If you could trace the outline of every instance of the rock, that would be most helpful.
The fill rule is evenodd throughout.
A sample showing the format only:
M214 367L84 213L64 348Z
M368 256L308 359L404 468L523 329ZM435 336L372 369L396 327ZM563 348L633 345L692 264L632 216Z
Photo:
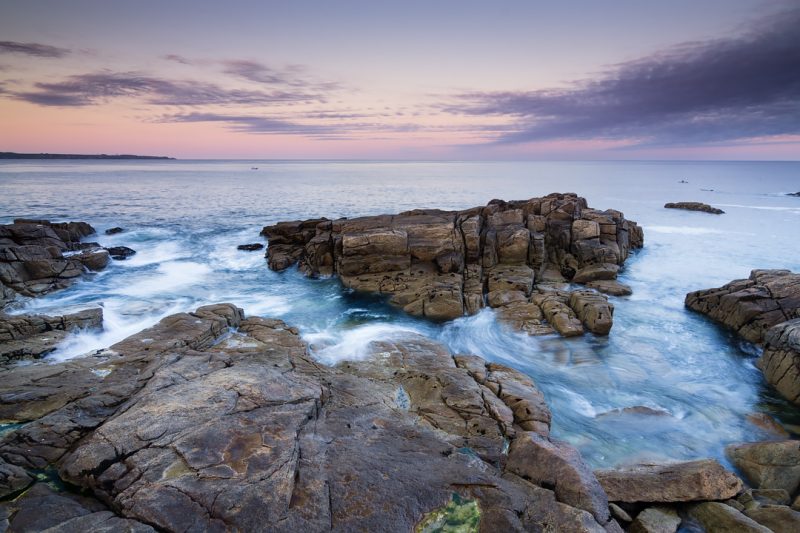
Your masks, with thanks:
M789 432L774 418L768 414L759 412L755 412L747 415L747 421L778 438L785 439L790 436Z
M94 233L94 229L84 222L52 223L41 220L16 219L13 224L0 225L0 283L2 287L2 299L5 303L11 299L11 291L27 296L35 296L68 286L86 270L101 270L108 262L107 252L100 250L87 249L79 240ZM64 252L81 252L69 255Z
M596 281L591 281L586 283L587 287L612 296L627 296L633 293L632 289L627 285L621 283L615 280L598 280Z
M549 325L564 337L578 336L584 334L584 329L580 319L576 315L574 311L569 307L568 302L569 293L561 291L543 291L531 296L531 301L540 307Z
M744 514L760 524L768 528L775 533L795 533L800 530L800 513L784 505L763 505L757 508L745 511Z
M507 470L535 484L553 488L558 501L591 513L599 523L603 524L609 521L610 515L606 495L592 472L574 448L531 432L525 432L515 438L509 450Z
M620 522L629 523L633 520L629 514L624 510L620 507L614 503L609 503L609 509L612 516Z
M789 493L783 489L755 489L751 491L751 493L754 500L762 504L777 505L788 505L792 502Z
M747 481L754 487L760 489L783 489L790 495L794 495L800 486L800 441L787 440L785 441L750 443L730 445L726 449L726 454L731 461L744 475Z
M66 337L67 333L79 329L93 329L102 327L103 314L101 308L93 308L76 313L59 316L33 315L23 315L11 316L0 314L0 363L5 363L11 360L31 358L40 358L54 350L59 343Z
M111 227L113 228L106 229L105 232L106 235L112 235L116 234L121 233L126 230L120 227Z
M765 527L731 507L722 503L716 502L708 502L694 505L688 511L689 516L698 521L708 533L725 532L760 533L770 533L771 530Z
M564 281L579 273L587 280L613 277L633 249L643 246L643 230L618 211L589 209L584 198L568 193L512 202L493 200L486 206L457 212L421 209L398 214L335 220L321 219L285 222L265 227L261 233L269 239L267 254L269 268L281 271L295 264L309 277L337 274L347 288L389 295L391 303L411 314L438 320L448 320L477 312L487 303L498 310L497 316L517 329L533 334L547 334L554 329L565 335L579 335L583 329L566 303L568 295L538 311L539 303L534 297L538 274L542 284Z
M608 335L613 325L613 313L614 307L608 301L607 297L594 291L585 290L583 291L575 291L570 294L569 304L578 318L588 330L597 335Z
M698 202L678 202L674 203L666 203L664 208L679 209L704 212L712 214L724 214L723 210L716 208L704 203Z
M787 270L753 270L748 279L736 280L719 288L697 291L687 294L685 301L687 307L704 314L732 329L748 341L755 343L763 343L768 330L778 324L796 318L800 318L800 274L795 274Z
M22 468L8 464L0 459L0 500L3 500L12 495L28 487L35 479Z
M250 244L246 244L238 245L237 248L238 250L247 251L255 251L260 250L264 248L264 245L261 243L252 243Z
M675 509L667 507L651 507L644 510L638 514L628 530L629 533L675 533L682 520Z
M136 251L128 247L122 246L118 246L114 247L105 248L105 249L111 257L112 259L119 260L124 260L131 256L135 255Z
M93 498L56 495L74 502L40 503L38 515L22 509L25 497L10 503L11 530L118 530L143 524L165 531L411 531L419 524L451 523L507 531L621 531L609 514L596 480L591 491L582 488L593 479L574 448L548 441L550 414L539 391L528 377L512 369L468 355L453 357L444 347L419 336L374 343L365 358L326 368L312 359L297 330L280 321L255 317L247 318L233 305L221 304L167 317L156 325L93 355L60 363L16 367L0 380L0 419L26 423L0 439L0 456L6 463L30 471L55 466L59 476ZM506 468L511 456L524 465L525 455L503 449L520 450L534 442L559 474L557 487L540 486ZM32 488L26 495L48 498Z
M598 264L589 265L578 270L573 277L572 281L576 283L586 283L601 280L615 280L619 270L619 266L615 264L602 263Z
M651 464L639 465L622 469L600 470L595 471L595 475L607 494L609 501L630 503L641 502L657 502L668 503L707 500L724 500L734 496L742 489L742 481L732 473L725 470L717 461L709 459L687 462L657 465Z
M767 381L778 390L780 394L796 405L800 405L800 318L796 318L771 327L766 334L764 350L756 365L762 370ZM800 313L800 309L794 308L793 313Z
M788 196L791 196L800 197L800 192L797 192L793 193L787 193Z

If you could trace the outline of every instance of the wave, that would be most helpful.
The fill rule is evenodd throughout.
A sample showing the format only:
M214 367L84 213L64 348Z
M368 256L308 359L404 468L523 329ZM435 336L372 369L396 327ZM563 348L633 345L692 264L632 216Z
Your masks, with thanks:
M365 359L373 353L369 346L374 342L398 340L410 334L421 334L419 330L410 327L390 324L368 324L344 331L336 331L329 329L314 333L308 333L303 335L304 340L312 347L312 355L319 361L325 364L334 365L342 361L353 361Z

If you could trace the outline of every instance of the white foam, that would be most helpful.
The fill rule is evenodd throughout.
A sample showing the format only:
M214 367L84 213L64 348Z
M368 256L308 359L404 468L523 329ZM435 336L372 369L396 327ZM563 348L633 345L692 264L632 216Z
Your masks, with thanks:
M323 345L323 347L314 351L315 358L321 362L332 365L342 361L353 361L365 359L371 354L370 343L377 341L388 341L397 340L409 334L420 334L418 330L409 327L389 324L368 324L341 332L337 336L329 330L302 335L304 339L310 346Z
M800 208L796 207L790 207L768 206L749 205L735 204L716 204L723 207L730 207L750 209L760 210L777 211L785 211L800 212Z
M645 226L646 230L658 233L671 234L695 235L714 234L722 234L727 233L717 229L686 226Z
M179 241L162 241L154 244L150 242L144 242L136 248L136 254L123 261L115 262L115 265L131 268L151 265L187 258L192 256L191 252L187 249Z
M118 294L135 297L143 297L175 292L197 284L204 280L213 271L210 267L204 264L187 261L171 261L159 265L155 273L148 275L141 280L118 288L113 291Z

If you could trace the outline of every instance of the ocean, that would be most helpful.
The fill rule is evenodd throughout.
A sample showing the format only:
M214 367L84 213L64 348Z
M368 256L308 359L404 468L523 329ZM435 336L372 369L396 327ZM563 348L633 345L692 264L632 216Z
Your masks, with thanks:
M74 358L111 344L150 325L167 315L215 302L233 302L248 314L279 318L299 328L316 358L327 364L363 356L370 341L417 331L444 343L455 353L471 353L516 367L535 378L553 412L553 435L574 444L592 466L608 466L651 460L723 457L726 443L766 439L770 435L752 421L753 414L766 413L800 433L800 412L773 393L754 364L760 351L704 317L683 308L684 295L689 291L719 286L759 268L800 269L800 198L785 195L800 190L800 162L379 162L313 161L0 161L0 224L18 217L87 221L99 230L95 240L105 246L130 246L138 253L64 290L40 298L20 301L11 312L60 314L99 304L104 309L105 331L76 333L40 364ZM525 199L553 192L577 192L594 208L620 210L644 227L646 247L630 256L619 279L633 288L633 296L610 298L616 309L610 337L533 337L509 332L497 323L491 309L441 325L403 315L380 297L349 292L335 279L308 280L294 269L281 273L269 272L262 252L238 252L236 245L264 241L259 235L262 226L284 220L393 213L416 208L465 209L495 199ZM669 201L702 201L727 211L720 216L662 208ZM622 409L641 406L664 412L660 415L631 413ZM117 225L127 231L108 237L103 231Z

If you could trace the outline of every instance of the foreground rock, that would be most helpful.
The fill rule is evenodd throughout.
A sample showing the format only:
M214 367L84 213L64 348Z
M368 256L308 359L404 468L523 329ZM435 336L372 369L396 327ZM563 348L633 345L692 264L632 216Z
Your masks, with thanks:
M689 516L697 520L703 526L706 531L713 532L731 532L754 533L771 533L772 530L749 518L731 506L717 502L706 502L692 507L689 511Z
M17 293L26 296L36 296L68 286L84 272L102 270L108 263L110 255L96 244L79 242L85 237L94 234L95 230L89 225L83 222L55 223L44 220L16 219L13 224L0 225L0 295L3 299L2 304L12 299Z
M296 330L277 320L247 318L232 305L215 305L165 318L157 325L92 356L55 365L17 367L0 381L0 419L27 423L0 439L0 458L19 472L55 467L64 480L87 490L101 501L59 502L59 511L32 514L29 498L53 498L40 482L12 502L0 503L0 516L7 516L13 530L55 528L61 531L92 530L96 527L175 531L269 530L274 531L410 531L421 522L456 519L447 513L464 513L484 531L621 531L610 516L602 488L572 447L548 439L550 414L536 385L518 371L471 356L452 357L444 348L421 337L374 344L368 359L324 368L313 361Z
M785 397L800 406L800 275L786 270L753 270L747 280L736 280L719 288L693 292L688 294L685 301L687 307L705 314L731 328L744 338L754 343L764 343L764 352L757 364L764 373L766 380Z
M61 316L29 315L10 316L0 313L0 365L12 360L33 358L38 359L54 350L59 343L66 337L69 332L79 329L96 329L102 327L103 314L101 308L95 308Z
M589 209L584 199L572 194L553 194L542 198L511 202L494 200L486 206L457 212L434 210L415 210L399 214L335 220L319 219L281 223L263 228L262 234L269 239L267 257L272 270L283 270L295 264L308 276L338 275L346 287L390 295L390 302L411 314L438 320L447 320L478 312L485 304L496 309L501 319L530 334L547 334L555 330L566 336L584 333L582 323L591 331L606 335L607 324L595 326L596 320L579 318L570 306L570 293L553 291L568 281L582 283L613 281L631 251L643 245L643 231L617 211ZM613 309L602 296L585 305L600 306L595 311L581 311L586 316L599 316L610 321Z
M716 460L701 460L688 462L660 465L639 465L623 469L594 471L598 480L607 494L609 501L630 503L643 502L657 502L668 503L710 500L722 500L734 497L742 488L742 481L732 473L725 470Z
M779 441L775 442L746 443L728 446L726 452L732 463L742 472L749 483L757 489L776 489L785 490L789 497L796 495L800 489L800 441Z
M675 202L673 203L668 203L664 205L665 208L676 209L680 209L694 211L698 211L713 214L722 214L726 213L722 209L715 208L707 204L699 202Z

